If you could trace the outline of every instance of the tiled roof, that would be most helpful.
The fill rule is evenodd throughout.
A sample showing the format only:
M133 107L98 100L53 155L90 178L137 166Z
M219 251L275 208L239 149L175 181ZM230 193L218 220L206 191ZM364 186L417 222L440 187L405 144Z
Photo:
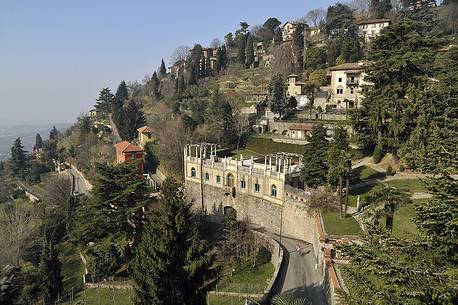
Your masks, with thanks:
M362 69L362 65L361 65L358 63L345 63L340 65L334 66L329 68L330 71L345 70L358 70Z
M153 131L153 129L152 128L147 126L143 126L143 127L137 129L138 132L143 133L152 133Z
M134 145L127 141L123 141L115 144L115 148L117 153L132 152L138 152L143 151L143 148Z
M367 20L361 21L357 23L358 25L371 24L386 22L391 22L391 20L389 19L374 19L370 20Z

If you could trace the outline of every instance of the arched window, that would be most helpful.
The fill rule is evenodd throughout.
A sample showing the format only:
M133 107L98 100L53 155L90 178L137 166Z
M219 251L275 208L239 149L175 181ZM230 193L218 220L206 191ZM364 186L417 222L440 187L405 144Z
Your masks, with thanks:
M271 196L273 197L277 197L277 187L274 185L272 185L271 190Z
M205 180L208 181L209 181L210 177L209 179L209 173L207 173L209 172L205 173Z
M235 185L234 180L235 180L233 175L230 172L227 176L226 186L230 187L234 187Z
M191 177L195 178L197 175L196 169L195 168L191 168Z

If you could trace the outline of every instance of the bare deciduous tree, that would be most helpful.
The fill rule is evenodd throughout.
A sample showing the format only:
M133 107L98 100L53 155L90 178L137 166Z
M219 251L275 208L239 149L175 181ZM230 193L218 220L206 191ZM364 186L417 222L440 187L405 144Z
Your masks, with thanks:
M367 16L369 12L370 4L370 0L351 0L346 3L348 6L359 14Z
M238 104L237 106L233 106L233 118L235 130L237 137L237 149L239 149L243 138L251 129L251 121L248 115L242 113L241 107Z
M2 245L0 248L0 265L3 266L10 264L19 265L20 260L28 238L33 232L37 222L33 220L36 218L31 211L22 205L17 204L9 206L0 210L0 244Z
M323 22L326 16L326 14L325 10L321 9L313 9L307 13L305 17L301 18L300 21L302 21L306 22L313 27L319 26L321 22Z
M285 76L291 74L294 70L294 60L292 48L289 44L285 43L272 49L272 54L273 58L271 61L272 70L276 73L280 73Z
M186 60L189 54L190 48L186 46L178 46L173 52L170 58L170 64L172 65L178 62Z
M61 176L53 176L44 182L44 196L43 201L49 206L56 207L60 207L63 205L67 204L71 191L71 181L70 177L59 175Z
M222 42L219 38L215 38L211 41L210 46L211 48L215 49L221 46L222 46L223 43Z

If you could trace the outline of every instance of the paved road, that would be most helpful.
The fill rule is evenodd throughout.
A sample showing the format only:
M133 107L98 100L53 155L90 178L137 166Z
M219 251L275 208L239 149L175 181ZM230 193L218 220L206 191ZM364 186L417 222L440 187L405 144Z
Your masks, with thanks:
M119 133L115 123L112 117L112 115L110 112L109 117L110 124L112 128L113 134L115 137L115 143L119 142L123 141L122 140Z
M282 237L281 243L284 251L284 262L276 289L277 293L291 295L297 298L304 298L310 301L312 305L328 305L323 289L320 285L319 276L320 270L314 268L316 263L313 247L312 245L306 242L286 237ZM296 251L296 245L300 245L305 253L301 257ZM270 232L265 232L270 236L279 242L279 237L277 234Z
M77 169L72 166L68 171L73 178L74 180L74 187L73 191L77 191L81 194L83 194L87 195L92 187L92 186Z

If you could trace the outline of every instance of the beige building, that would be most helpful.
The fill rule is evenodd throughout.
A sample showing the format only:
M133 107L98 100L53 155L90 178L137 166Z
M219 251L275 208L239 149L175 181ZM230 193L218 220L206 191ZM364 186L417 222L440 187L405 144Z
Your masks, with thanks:
M137 129L138 133L138 141L140 146L143 147L148 143L146 142L152 141L153 139L153 129L147 126L143 126L143 127Z
M287 77L287 96L297 96L302 95L302 90L305 84L305 83L299 80L299 76L295 74L292 74Z
M221 158L216 155L217 144L195 144L193 145L187 145L184 150L185 178L186 182L193 182L220 189L235 198L238 193L255 197L275 204L282 205L286 199L285 196L285 186L287 179L290 184L294 179L298 183L300 173L301 157L293 154L278 154L266 156L258 158L243 159L242 155L239 161L229 157Z
M282 33L283 41L285 42L294 40L293 39L293 35L299 25L301 25L304 27L304 31L307 27L308 29L308 25L304 23L290 21L286 23L285 24L282 29Z
M376 38L380 33L382 29L388 27L390 24L390 19L376 19L374 20L369 20L363 21L358 23L359 33L360 36L363 37L365 42L369 42Z
M363 63L347 63L328 68L331 75L330 97L328 103L328 108L345 110L359 107L362 97L362 86L368 83L364 82Z

